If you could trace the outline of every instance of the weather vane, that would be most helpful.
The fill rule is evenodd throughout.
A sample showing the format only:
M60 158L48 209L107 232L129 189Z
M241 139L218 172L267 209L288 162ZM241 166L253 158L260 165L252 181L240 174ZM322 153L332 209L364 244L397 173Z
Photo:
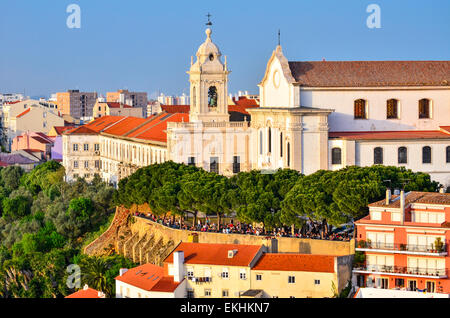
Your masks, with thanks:
M209 21L205 24L208 26L212 26L212 22L210 21L210 17L213 16L209 13L207 14L208 20Z

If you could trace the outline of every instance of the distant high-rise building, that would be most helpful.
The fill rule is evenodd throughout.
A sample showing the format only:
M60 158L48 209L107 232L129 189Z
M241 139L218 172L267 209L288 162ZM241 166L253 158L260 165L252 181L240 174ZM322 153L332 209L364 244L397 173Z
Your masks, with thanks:
M115 92L107 92L106 97L106 102L115 102L129 105L133 107L137 107L142 108L143 116L146 117L148 98L146 92L131 92L127 90L121 89Z
M69 90L66 92L58 92L56 95L58 108L62 114L69 115L75 118L80 119L87 119L92 117L92 113L93 107L96 102L97 98L97 92L81 92L78 90Z

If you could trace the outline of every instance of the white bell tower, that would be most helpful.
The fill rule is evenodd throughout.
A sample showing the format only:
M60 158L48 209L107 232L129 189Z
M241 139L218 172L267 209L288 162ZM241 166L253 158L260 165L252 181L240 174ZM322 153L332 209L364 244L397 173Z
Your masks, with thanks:
M227 88L228 76L230 72L227 68L226 55L224 63L221 62L221 53L217 46L212 42L211 37L212 31L209 27L206 31L207 37L205 41L199 48L196 54L197 59L195 63L191 57L191 69L187 72L190 76L190 122L218 122L229 121L228 104L228 92Z

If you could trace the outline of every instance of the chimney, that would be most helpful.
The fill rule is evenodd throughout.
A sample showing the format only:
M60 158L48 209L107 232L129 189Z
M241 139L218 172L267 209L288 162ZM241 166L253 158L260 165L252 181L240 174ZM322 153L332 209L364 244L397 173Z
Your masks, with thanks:
M389 205L391 198L391 191L388 187L388 189L386 189L386 203L384 204Z
M182 251L177 251L173 253L173 254L174 282L181 282L184 278L184 252Z
M103 292L99 291L98 293L98 297L101 298L105 298L105 294Z
M401 224L402 225L404 224L405 216L405 193L403 188L400 192L400 200Z
M121 268L119 272L119 275L122 276L129 270L126 268Z
M83 288L83 290L87 290L89 287L86 283Z

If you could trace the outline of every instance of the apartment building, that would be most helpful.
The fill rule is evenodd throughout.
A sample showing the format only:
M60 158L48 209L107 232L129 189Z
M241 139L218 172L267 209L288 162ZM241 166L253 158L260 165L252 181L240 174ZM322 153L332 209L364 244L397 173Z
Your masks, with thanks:
M366 260L355 266L353 270L353 276L354 284L360 287L372 287L384 289L397 289L405 291L425 291L429 293L441 293L450 294L450 281L448 277L450 264L450 258L448 254L448 244L450 237L450 194L411 191L407 193L401 191L399 195L391 195L391 190L387 190L385 199L369 205L369 215L355 222L357 229L357 236L358 244L356 249L357 253L364 253Z
M136 108L141 108L142 114L136 117L147 117L147 110L148 98L146 92L131 92L125 89L121 89L115 92L107 92L106 97L106 102L113 102L125 104L129 105Z
M92 116L93 107L96 102L97 98L97 92L81 92L78 90L69 90L66 92L60 92L56 93L56 96L58 108L62 114L71 116L77 119L86 120L90 119Z
M142 108L132 106L118 102L104 102L97 100L97 101L93 108L93 119L98 118L104 116L131 116L136 117L143 118L143 113Z

